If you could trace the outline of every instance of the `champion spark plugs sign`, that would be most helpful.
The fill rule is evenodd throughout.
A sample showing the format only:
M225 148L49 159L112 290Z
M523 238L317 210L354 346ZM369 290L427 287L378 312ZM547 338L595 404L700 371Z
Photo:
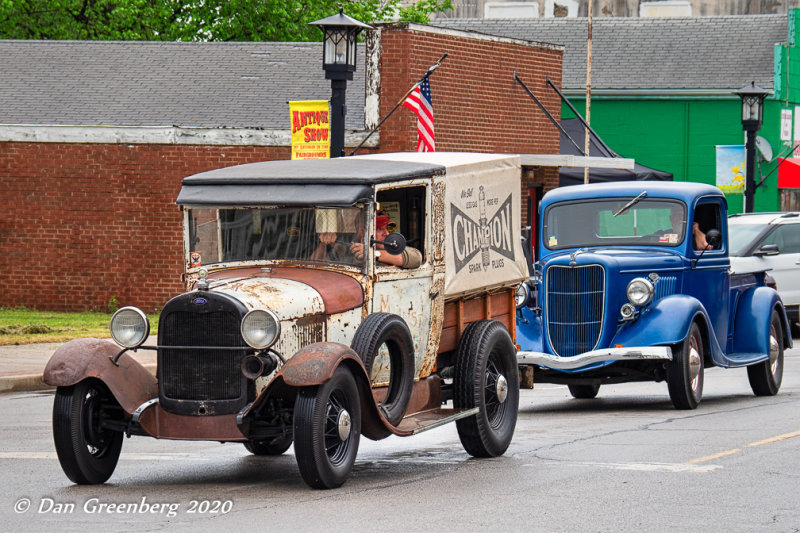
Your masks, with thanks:
M521 205L519 158L509 156L480 162L480 164L457 166L447 169L446 178L445 208L446 234L446 295L453 295L473 290L477 287L486 287L515 284L527 278L528 271L520 241L521 225L520 221Z
M470 273L479 272L487 272L504 266L504 258L514 261L515 257L512 245L512 236L511 213L512 201L510 193L498 209L499 198L495 197L487 200L485 196L484 187L480 186L477 195L472 188L462 190L463 198L477 198L466 203L467 208L478 208L478 219L474 219L454 205L451 206L451 220L456 272L468 267ZM487 218L487 210L495 211L491 218Z

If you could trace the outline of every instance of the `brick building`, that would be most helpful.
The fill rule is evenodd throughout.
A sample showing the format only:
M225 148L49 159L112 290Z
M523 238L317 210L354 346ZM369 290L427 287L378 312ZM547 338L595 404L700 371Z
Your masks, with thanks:
M0 41L0 64L6 74L0 84L0 269L3 305L63 311L105 310L111 300L152 311L181 290L180 276L183 271L181 214L174 203L182 177L201 171L253 161L289 158L290 151L288 100L327 99L331 93L321 68L321 43L184 43ZM558 118L560 103L553 91L545 92L545 79L560 80L564 47L404 23L381 25L369 35L347 94L346 147L354 147L437 59L447 52L448 58L431 78L435 117L437 150L531 154L525 176L529 184L557 185L558 169L534 154L558 154L559 132L513 79L513 71L538 93L545 106ZM410 151L416 147L416 116L401 107L370 140L367 151Z

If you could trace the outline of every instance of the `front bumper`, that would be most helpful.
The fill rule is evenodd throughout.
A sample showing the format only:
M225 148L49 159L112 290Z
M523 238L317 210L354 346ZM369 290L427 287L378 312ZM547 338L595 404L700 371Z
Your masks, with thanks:
M649 346L646 347L610 348L590 351L575 356L563 357L545 353L528 351L517 351L517 364L522 365L537 365L559 370L574 370L597 362L620 361L659 360L672 361L672 352L669 346Z

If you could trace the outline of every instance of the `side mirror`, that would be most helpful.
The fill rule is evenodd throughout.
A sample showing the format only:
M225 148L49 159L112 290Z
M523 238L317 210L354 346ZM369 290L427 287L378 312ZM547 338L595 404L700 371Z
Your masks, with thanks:
M764 244L757 250L752 254L755 256L764 256L779 255L779 247L775 244Z
M406 239L401 233L390 233L384 241L376 241L373 236L370 240L370 245L383 244L385 251L392 255L400 255L406 247Z
M721 233L718 229L709 229L706 235L706 242L714 248L719 248L721 244L722 240Z

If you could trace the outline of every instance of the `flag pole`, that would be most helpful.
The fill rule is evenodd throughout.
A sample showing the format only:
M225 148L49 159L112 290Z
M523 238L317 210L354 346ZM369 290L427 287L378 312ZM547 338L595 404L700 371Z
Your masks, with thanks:
M433 64L427 71L405 94L394 106L389 112L369 133L361 142L358 146L351 151L349 155L353 156L357 150L361 148L374 132L378 130L381 125L401 106L406 99L424 80L432 74L445 59L449 55L446 52L442 57Z
M514 80L519 83L547 117L573 145L581 155L586 155L584 151L579 147L568 133L564 129L560 123L553 117L539 100L518 76L515 70L513 76Z
M586 80L586 104L585 108L586 112L585 147L585 156L590 156L590 145L591 103L591 78L592 56L592 12L593 0L588 0L588 17L587 40L587 57ZM589 171L589 166L584 166L584 183L587 184L590 182Z

